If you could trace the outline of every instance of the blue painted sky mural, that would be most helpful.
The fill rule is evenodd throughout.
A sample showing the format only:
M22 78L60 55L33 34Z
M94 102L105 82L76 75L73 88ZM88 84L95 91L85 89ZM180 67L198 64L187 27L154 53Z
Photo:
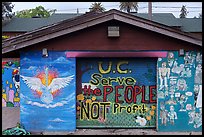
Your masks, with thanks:
M21 89L20 98L21 96L20 120L26 130L31 131L74 131L76 128L76 115L75 109L76 99L75 91L76 89L75 58L66 58L65 52L49 52L49 56L46 58L42 58L42 52L27 52L25 53L21 53L20 62L20 67L21 73L20 77Z

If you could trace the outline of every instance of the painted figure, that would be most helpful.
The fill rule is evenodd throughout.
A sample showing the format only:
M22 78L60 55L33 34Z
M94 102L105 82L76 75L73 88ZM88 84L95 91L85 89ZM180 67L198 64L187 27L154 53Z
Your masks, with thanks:
M198 93L197 100L195 100L196 104L196 108L202 108L202 85L199 85L199 89Z
M184 57L185 65L192 65L194 60L194 57L192 56L193 55L188 52L187 51Z
M178 101L180 105L180 110L178 111L187 111L183 108L185 108L185 103L187 102L188 98L188 97L183 94L181 94L179 99L178 100Z
M173 126L175 122L174 120L177 119L177 114L174 110L174 106L171 105L170 108L170 112L168 112L168 116L170 120L170 122Z
M198 127L202 126L202 111L198 112L195 113L194 124L194 128L200 128Z
M183 79L179 79L177 83L177 89L181 91L186 91L187 89L187 85L185 80Z
M161 104L160 107L160 112L161 124L166 126L168 116L168 112L165 108L165 106L164 102L159 103Z
M202 63L202 54L198 52L196 58L196 62L201 63Z
M194 106L190 112L188 112L189 117L189 121L188 124L192 124L194 122L195 116L195 108Z
M191 72L190 68L185 68L187 69L181 72L181 77L191 77L192 75L191 76Z
M163 67L159 68L159 73L160 85L160 89L158 90L162 90L163 88L164 86L166 90L168 89L167 80L168 78L169 80L170 72L170 68L167 68L166 66L166 62L164 62L163 61L162 66Z
M180 64L178 67L178 64L175 60L173 67L171 71L174 73L178 74L179 76L181 72L184 71L185 67L184 69L184 64Z
M173 52L169 52L168 55L168 64L171 68L172 67L174 60L174 53Z
M194 85L194 106L196 106L198 96L199 90L199 85Z
M202 65L200 64L198 64L196 68L195 77L194 76L195 84L202 84Z

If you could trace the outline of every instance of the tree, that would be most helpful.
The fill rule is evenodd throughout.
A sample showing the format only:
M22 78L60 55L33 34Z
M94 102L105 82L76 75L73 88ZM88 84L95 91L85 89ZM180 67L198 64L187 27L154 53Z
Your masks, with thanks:
M120 10L125 11L127 11L129 14L131 10L135 10L137 14L138 8L138 2L120 2L120 6L119 4Z
M183 5L180 11L181 12L179 16L181 17L179 18L186 18L187 14L188 13L185 5Z
M23 18L28 18L37 17L46 18L53 14L54 12L55 14L56 9L52 10L44 10L46 9L42 6L37 6L37 7L33 9L29 9L18 11L17 10L16 17Z
M11 2L2 2L2 21L6 19L8 19L12 18L13 15L12 10L14 6L14 4L13 6Z
M99 3L96 2L92 3L92 4L90 8L89 7L90 11L103 12L105 11L105 9L101 3L102 2L97 2Z

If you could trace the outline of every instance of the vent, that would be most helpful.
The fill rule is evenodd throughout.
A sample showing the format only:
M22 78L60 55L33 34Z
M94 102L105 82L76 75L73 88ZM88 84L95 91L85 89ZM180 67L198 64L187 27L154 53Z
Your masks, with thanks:
M119 31L119 26L108 26L108 37L119 37L120 36Z

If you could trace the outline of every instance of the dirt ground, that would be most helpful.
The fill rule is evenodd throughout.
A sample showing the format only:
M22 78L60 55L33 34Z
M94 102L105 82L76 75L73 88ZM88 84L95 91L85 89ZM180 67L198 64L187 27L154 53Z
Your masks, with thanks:
M76 131L74 132L50 132L36 133L32 133L31 131L31 134L36 135L202 135L202 132L157 132L156 129L76 129ZM20 110L21 109L13 107L15 108L2 108L2 130L4 130L8 128L15 127L17 122L21 121L20 120Z

